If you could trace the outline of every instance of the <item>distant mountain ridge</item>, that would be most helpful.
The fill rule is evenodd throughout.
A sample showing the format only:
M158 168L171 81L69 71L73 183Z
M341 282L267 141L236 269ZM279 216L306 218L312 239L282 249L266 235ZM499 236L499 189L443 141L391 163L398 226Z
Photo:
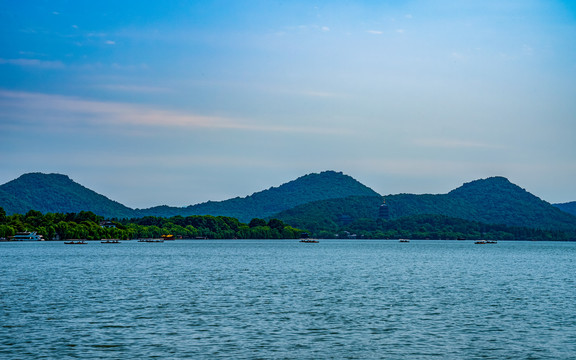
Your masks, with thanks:
M247 222L254 218L264 218L299 205L314 201L353 196L380 196L380 195L351 177L340 172L324 171L324 172L305 175L282 185L258 192L243 198L239 197L223 201L215 202L211 201L182 208L163 206L138 211L138 216L172 216L179 215L183 216L198 215L220 215L234 217L242 221Z
M395 219L407 216L430 214L435 214L492 224L499 224L542 229L565 230L576 231L576 216L567 213L533 195L502 177L492 177L466 183L460 187L446 194L435 195L429 194L420 195L408 194L389 195L385 197L391 219ZM315 223L324 223L333 226L340 225L343 217L350 219L376 218L379 205L383 202L375 197L351 197L353 198L328 200L306 204L274 215L279 219L302 228L307 228L312 225L308 219L315 219Z
M563 203L557 204L552 204L556 207L563 211L571 214L576 216L576 201L574 201L572 202Z
M211 201L186 207L159 206L146 209L132 209L95 192L75 182L65 175L34 173L27 174L0 186L0 205L8 214L25 213L31 209L43 212L71 212L90 211L107 218L129 218L149 216L159 216L163 217L199 215L218 215L234 217L243 222L248 222L253 218L267 218L276 217L293 226L309 229L321 227L328 228L355 219L377 219L379 207L382 203L382 196L351 177L340 172L327 171L305 175L277 187L272 187L245 197L215 202ZM397 194L385 196L391 218L427 214L434 214L486 223L556 230L576 230L576 217L558 206L549 204L502 177L493 177L466 183L446 194L432 195Z
M351 196L379 196L376 192L341 172L327 171L305 175L282 185L258 192L243 198L239 197L223 201L215 202L211 201L186 207L159 206L146 209L132 209L84 187L72 181L67 175L34 173L25 174L14 180L0 186L0 204L8 214L17 213L25 213L31 209L43 212L70 212L89 211L108 218L125 218L151 216L169 217L179 215L183 216L198 215L218 215L234 217L246 222L256 217L263 218L298 205L312 201Z

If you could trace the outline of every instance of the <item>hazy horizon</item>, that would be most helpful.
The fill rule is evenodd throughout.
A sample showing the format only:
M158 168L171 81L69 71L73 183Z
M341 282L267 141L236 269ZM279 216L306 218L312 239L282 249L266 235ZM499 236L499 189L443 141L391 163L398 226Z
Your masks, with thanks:
M2 185L28 172L61 173L88 188L134 209L160 205L181 206L246 196L307 174L330 170L343 172L381 194L412 193L443 194L470 181L500 175L551 204L576 201L576 141L576 4L566 1L399 1L262 2L238 1L121 2L105 0L97 2L34 1L0 4L0 160Z

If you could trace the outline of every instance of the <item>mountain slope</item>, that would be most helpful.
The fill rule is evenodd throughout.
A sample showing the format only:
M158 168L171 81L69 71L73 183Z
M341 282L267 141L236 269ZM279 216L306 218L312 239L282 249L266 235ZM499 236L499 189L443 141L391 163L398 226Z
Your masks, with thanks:
M55 174L29 173L0 186L0 204L8 214L19 213L25 213L31 209L43 212L58 212L62 213L86 211L91 211L98 215L106 217L114 217L121 218L134 216L134 211L123 205L93 191L73 181L67 175Z
M555 207L523 189L503 177L492 177L485 179L477 180L467 183L445 195L441 195L436 197L438 204L432 204L433 208L441 204L443 207L440 212L434 213L487 223L548 229L561 229L566 230L576 228L576 217L564 213Z
M32 209L44 212L71 212L90 211L109 218L123 218L153 216L223 215L237 218L244 223L254 218L276 217L291 225L311 230L321 228L334 229L356 219L376 219L382 200L381 196L351 177L338 172L327 171L320 173L306 175L277 187L262 191L243 198L236 198L218 202L208 202L181 208L164 206L140 210L134 210L82 186L64 175L35 173L23 175L17 179L0 186L0 205L9 214L24 213ZM467 183L449 193L440 195L422 195L402 194L385 196L391 219L422 214L437 214L485 223L558 230L576 230L576 217L540 199L502 177L493 177Z
M576 230L576 217L566 213L533 195L502 177L493 177L487 179L470 182L446 194L438 195L426 194L422 195L404 194L386 196L386 202L389 208L391 220L406 216L425 214L433 214L442 215L485 223L534 228L561 230ZM351 198L317 202L300 206L290 210L273 215L291 225L309 229L313 221L333 227L344 219L376 218L381 201L373 197Z
M552 205L563 211L576 216L576 201L572 202L555 204Z
M0 186L0 206L4 208L4 209L8 214L12 214L17 213L23 214L30 210L34 208L34 205L28 203L20 199L16 196L5 191Z
M360 183L351 177L340 172L326 171L325 172L309 174L298 178L283 185L259 192L243 198L239 197L219 202L208 202L181 208L177 208L165 206L151 208L137 211L139 216L171 216L180 215L184 216L195 215L220 215L234 217L244 222L248 222L253 218L263 218L287 209L303 204L315 201L352 196L379 196L376 192Z

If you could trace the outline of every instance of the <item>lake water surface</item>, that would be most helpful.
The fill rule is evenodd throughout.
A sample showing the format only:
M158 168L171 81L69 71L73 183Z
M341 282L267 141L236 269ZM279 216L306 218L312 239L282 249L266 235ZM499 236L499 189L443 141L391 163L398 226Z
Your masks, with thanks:
M93 241L87 245L65 245L61 242L0 243L0 359L435 359L576 359L576 243L542 242L501 242L495 245L476 245L469 241L413 241L404 244L396 241L323 240L317 245L284 240L204 240L157 243L124 242L113 246Z

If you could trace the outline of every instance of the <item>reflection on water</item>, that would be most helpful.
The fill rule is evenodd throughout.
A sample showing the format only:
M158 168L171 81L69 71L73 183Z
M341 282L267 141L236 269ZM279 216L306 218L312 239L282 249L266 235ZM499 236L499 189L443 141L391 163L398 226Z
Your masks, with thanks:
M468 241L411 241L408 245L392 241L348 241L324 240L317 244L303 244L296 241L179 241L151 244L128 242L111 246L95 242L78 247L55 243L0 243L0 359L67 358L98 359L102 358L281 359L364 359L377 358L408 359L450 358L459 359L564 359L576 357L576 243L501 242L496 245L476 245Z

